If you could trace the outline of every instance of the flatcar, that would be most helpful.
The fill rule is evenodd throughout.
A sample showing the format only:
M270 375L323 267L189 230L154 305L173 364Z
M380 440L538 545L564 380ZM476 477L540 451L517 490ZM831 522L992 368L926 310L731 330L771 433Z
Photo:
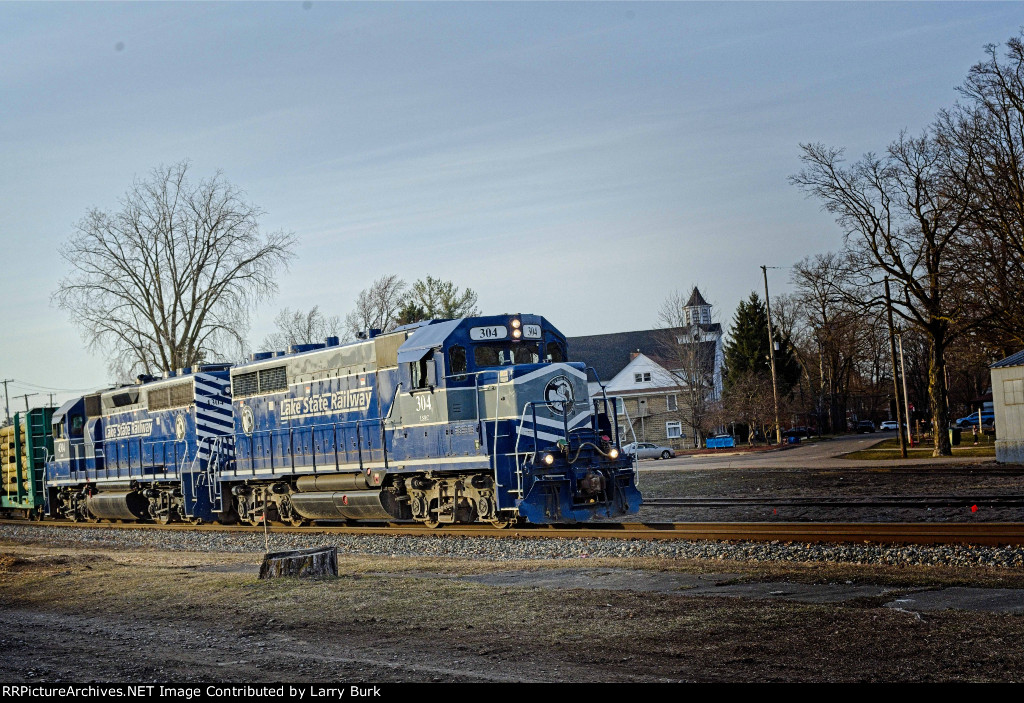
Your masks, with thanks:
M0 428L0 515L41 519L45 508L43 478L46 460L52 454L53 446L50 425L53 408L36 408L22 413L15 413L12 424Z
M316 521L406 521L435 526L456 523L569 523L636 513L641 502L631 458L621 453L615 400L589 397L585 365L567 361L566 338L543 317L519 314L419 322L384 334L372 329L356 342L342 344L335 338L278 352L262 352L240 365L205 366L94 393L68 402L52 414L53 453L46 465L46 514L78 520L139 520L257 524L270 521L301 525Z

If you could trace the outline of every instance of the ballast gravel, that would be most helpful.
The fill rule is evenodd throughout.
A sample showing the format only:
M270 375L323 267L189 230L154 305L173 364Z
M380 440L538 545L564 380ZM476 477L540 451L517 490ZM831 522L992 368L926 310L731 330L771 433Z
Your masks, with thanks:
M1024 567L1024 547L886 545L866 543L832 544L782 542L752 542L595 539L591 538L561 539L537 537L497 538L433 535L425 537L415 536L304 534L273 534L269 534L269 550L276 551L336 545L340 554L404 557L440 557L498 562L532 560L645 557L760 562L825 562L855 564L973 567ZM74 528L40 525L0 525L0 540L61 546L211 552L264 553L265 535L248 532L167 530L110 528Z

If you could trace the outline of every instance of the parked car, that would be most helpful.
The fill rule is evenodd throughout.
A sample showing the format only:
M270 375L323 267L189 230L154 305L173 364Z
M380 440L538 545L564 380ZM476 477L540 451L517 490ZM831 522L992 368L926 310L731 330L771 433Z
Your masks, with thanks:
M858 422L855 428L857 433L874 433L876 430L875 426L873 422L868 420L863 420Z
M646 442L633 442L622 447L622 451L626 454L634 456L638 459L644 459L648 458L659 459L657 458L666 459L675 457L675 451L670 447L658 445Z
M897 421L893 420L888 420L880 423L879 428L880 430L885 431L893 430L894 431L898 429L898 425Z
M968 429L972 426L978 424L978 414L977 412L971 415L957 419L954 425L963 429ZM982 427L991 427L994 423L994 412L990 412L982 411L981 418Z
M784 432L784 436L789 437L807 438L811 436L810 435L808 428L803 426L797 426L789 429Z

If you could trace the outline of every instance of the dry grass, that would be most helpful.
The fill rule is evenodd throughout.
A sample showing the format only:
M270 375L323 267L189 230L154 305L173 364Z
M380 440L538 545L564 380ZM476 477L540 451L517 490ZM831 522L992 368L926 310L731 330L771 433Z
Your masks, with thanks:
M902 455L898 438L894 437L879 441L867 449L840 455L844 459L889 461L902 459ZM979 436L979 445L974 445L970 433L962 433L962 444L951 447L953 457L980 457L995 458L995 453L994 439L990 436L986 435ZM925 437L925 442L918 446L912 448L908 447L908 459L932 458L933 447L930 438Z
M253 556L81 552L22 548L7 550L1 562L9 569L0 579L0 602L5 610L60 612L67 617L60 639L80 649L84 661L100 653L107 662L160 658L173 662L177 651L186 652L197 623L220 623L229 640L272 632L317 653L343 642L372 648L382 659L449 668L454 678L507 672L527 680L691 680L696 681L839 680L1010 680L1024 675L1024 653L1016 645L1024 631L1024 618L974 613L934 613L922 618L880 607L876 598L836 606L721 598L686 598L671 594L488 586L457 580L459 575L507 569L600 566L703 572L739 572L742 579L885 582L917 586L990 581L992 585L1020 584L1019 574L821 565L740 565L727 562L656 560L564 560L559 562L499 564L440 559L341 558L339 578L309 581L286 579L259 582L252 573L210 572L212 567L253 567ZM143 638L126 651L109 642L85 639L74 624L84 618L106 618L145 623L145 627L180 633L172 651L152 651L153 644ZM282 655L271 647L265 662L246 645L244 656L270 668ZM410 667L401 680L435 680ZM281 669L258 669L256 678L281 676ZM383 670L364 671L364 679L374 680ZM15 647L4 654L10 660L21 655ZM30 650L36 658L42 645L39 639ZM220 651L216 659L241 656ZM203 664L190 663L199 676Z

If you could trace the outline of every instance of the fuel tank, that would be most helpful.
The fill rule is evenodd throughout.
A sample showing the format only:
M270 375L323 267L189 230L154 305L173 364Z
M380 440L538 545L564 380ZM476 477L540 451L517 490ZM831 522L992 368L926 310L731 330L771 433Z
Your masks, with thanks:
M90 513L97 518L105 519L135 520L148 518L148 500L138 492L111 492L98 494L87 497L86 506Z
M411 520L411 512L407 503L399 502L393 494L387 491L373 490L353 490L355 491L313 492L297 493L290 496L289 500L293 509L306 519L320 520L362 519L367 520Z

